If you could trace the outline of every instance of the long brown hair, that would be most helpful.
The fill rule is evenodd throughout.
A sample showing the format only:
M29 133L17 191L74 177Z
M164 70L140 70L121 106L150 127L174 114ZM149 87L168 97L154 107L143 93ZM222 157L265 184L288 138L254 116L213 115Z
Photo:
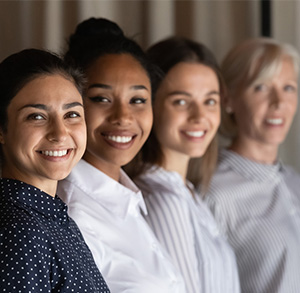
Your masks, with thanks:
M160 83L168 73L170 69L180 62L197 63L207 66L213 70L217 76L220 86L221 97L225 90L224 84L218 65L214 56L210 50L204 45L188 39L180 37L172 37L157 43L148 49L147 54L150 59L161 70L158 82L158 88ZM207 190L210 180L216 165L217 157L217 150L218 146L217 141L217 137L215 136L202 158L190 159L187 178L189 180L197 187L200 183L202 191ZM131 163L126 168L127 173L134 179L153 165L163 166L165 158L160 144L152 128L151 134L139 153ZM155 92L153 96L155 97Z

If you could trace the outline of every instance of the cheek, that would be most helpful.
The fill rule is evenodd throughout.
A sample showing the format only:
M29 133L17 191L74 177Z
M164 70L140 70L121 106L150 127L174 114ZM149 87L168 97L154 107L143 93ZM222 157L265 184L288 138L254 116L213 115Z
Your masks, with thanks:
M140 120L140 124L142 128L144 133L148 136L150 133L153 123L153 117L152 108L151 110L147 112L142 115L141 114Z
M77 147L85 149L87 140L87 130L85 124L81 124L83 125L80 125L73 130L73 134L74 140L76 140Z
M95 108L94 110L88 110L85 112L85 116L86 126L88 130L88 132L92 132L96 129L103 124L104 118L104 113L103 113Z
M218 128L220 125L221 118L220 113L220 111L216 113L212 113L210 120L212 124L213 128L218 129Z

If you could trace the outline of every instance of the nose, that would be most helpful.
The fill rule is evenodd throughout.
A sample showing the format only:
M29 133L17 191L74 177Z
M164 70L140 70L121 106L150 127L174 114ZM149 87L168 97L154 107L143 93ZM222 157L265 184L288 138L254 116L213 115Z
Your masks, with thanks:
M273 108L277 109L279 108L283 101L283 94L279 89L275 88L273 88L270 94L270 103L271 107L275 107Z
M133 114L130 108L130 104L120 103L122 102L116 102L111 109L111 114L109 117L109 122L115 125L124 126L130 125L132 122L133 118Z
M49 128L47 136L47 139L52 142L62 142L66 140L67 134L68 133L67 128L64 123L64 121L61 121L57 119L55 119L49 123Z
M189 113L189 121L196 123L199 123L204 116L204 112L201 106L196 103L192 105L191 105Z

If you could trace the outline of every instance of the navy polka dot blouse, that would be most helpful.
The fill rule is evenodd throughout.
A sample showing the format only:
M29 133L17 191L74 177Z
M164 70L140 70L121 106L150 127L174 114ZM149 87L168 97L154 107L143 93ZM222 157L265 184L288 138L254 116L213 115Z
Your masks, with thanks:
M16 180L6 179L0 179L0 292L81 292L110 292L95 264L92 255L84 241L80 232L74 221L67 214L67 207L58 197L54 198L31 185Z

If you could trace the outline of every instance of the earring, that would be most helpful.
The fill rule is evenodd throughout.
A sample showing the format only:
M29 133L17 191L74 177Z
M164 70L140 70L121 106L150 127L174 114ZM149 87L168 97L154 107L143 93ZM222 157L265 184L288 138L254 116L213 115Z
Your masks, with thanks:
M229 114L232 114L233 112L232 108L230 106L226 106L225 108L225 112Z

